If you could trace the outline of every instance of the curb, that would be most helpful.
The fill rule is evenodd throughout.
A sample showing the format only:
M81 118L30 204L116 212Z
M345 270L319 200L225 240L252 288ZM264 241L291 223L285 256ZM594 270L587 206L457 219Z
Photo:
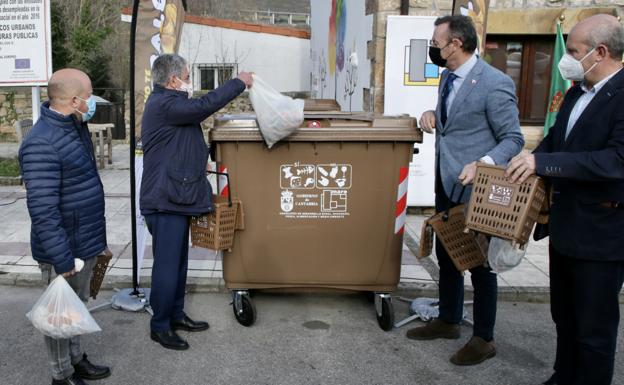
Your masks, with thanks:
M549 289L544 287L534 287L520 288L500 287L497 300L508 302L525 302L548 303L550 299ZM438 298L438 284L431 282L401 282L392 295L411 298L424 297ZM229 293L222 278L211 278L189 277L187 281L187 293ZM23 287L45 287L40 274L9 273L0 275L0 285ZM130 276L114 276L105 278L98 296L109 297L114 294L114 290L132 287L132 280ZM151 281L150 277L142 277L141 284L146 287L150 286ZM472 299L473 289L468 286L465 291L466 299ZM624 304L624 292L620 297L620 302Z
M505 302L550 303L550 292L548 287L498 287L498 301ZM408 298L417 298L421 297L438 298L438 284L434 282L400 282L396 290L391 294ZM222 278L188 277L187 282L187 293L219 293L224 294L229 292ZM0 286L35 287L45 287L40 274L9 273L0 275ZM115 289L122 289L132 287L132 278L128 276L113 276L105 278L98 296L109 297L114 294ZM473 287L465 287L465 299L470 301L473 297ZM150 287L151 277L141 277L141 284L146 287ZM619 295L619 302L624 305L624 290Z
M18 186L22 184L22 177L20 176L13 177L7 176L0 176L0 186Z
M550 292L549 287L502 287L498 286L498 301L509 302L546 303L550 303ZM401 282L396 291L392 294L412 298L425 297L432 298L438 298L439 294L438 289L438 285L435 283ZM473 287L465 287L465 300L472 300L474 292ZM620 302L624 304L624 293L620 294Z

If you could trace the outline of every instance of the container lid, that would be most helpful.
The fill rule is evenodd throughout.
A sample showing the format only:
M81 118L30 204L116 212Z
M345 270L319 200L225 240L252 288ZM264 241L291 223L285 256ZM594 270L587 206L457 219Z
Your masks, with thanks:
M297 130L282 141L310 141L314 142L337 141L369 141L422 142L422 131L416 127L416 119L408 116L394 117L375 115L368 113L351 113L336 111L305 111L304 116L304 122ZM251 113L238 114L220 115L215 118L214 128L210 130L210 140L215 142L224 141L264 141L258 128L255 114Z
M304 99L304 111L340 111L340 106L335 99Z

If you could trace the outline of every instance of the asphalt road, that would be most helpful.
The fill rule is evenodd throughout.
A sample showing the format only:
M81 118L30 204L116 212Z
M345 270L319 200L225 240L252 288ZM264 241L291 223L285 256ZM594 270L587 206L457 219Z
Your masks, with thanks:
M165 350L148 338L148 313L129 313L104 308L93 315L104 331L83 338L83 344L92 362L109 364L114 374L108 379L89 382L97 385L130 384L170 385L193 384L377 384L477 385L484 384L510 385L539 384L551 374L555 336L547 304L500 303L496 333L498 356L476 367L457 367L447 362L450 355L464 344L471 335L470 327L462 327L462 340L418 342L407 340L404 332L415 323L390 332L384 332L377 326L372 305L361 295L309 294L258 294L253 298L258 311L257 323L249 329L239 325L233 317L229 294L197 293L187 296L187 310L192 317L208 319L211 329L201 333L183 333L192 347L186 352ZM51 382L41 335L30 324L24 315L43 291L39 288L0 286L0 383L4 385L33 384L47 384ZM621 352L616 358L616 375L613 384L624 384L624 360ZM407 316L407 305L395 301L396 319ZM103 292L98 302L110 296L112 292Z

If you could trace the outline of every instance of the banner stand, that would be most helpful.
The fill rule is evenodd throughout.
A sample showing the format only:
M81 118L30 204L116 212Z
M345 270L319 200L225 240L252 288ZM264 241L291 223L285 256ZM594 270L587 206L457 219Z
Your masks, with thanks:
M138 209L137 191L140 187L140 174L137 180L137 169L142 170L142 151L140 140L137 142L137 81L145 82L145 88L138 87L141 94L140 102L145 103L148 96L143 93L151 91L151 79L144 75L150 72L151 67L145 67L141 70L142 78L138 79L136 75L137 43L136 45L140 3L145 0L133 0L130 40L130 63L129 67L130 75L130 124L130 180L131 212L132 288L117 290L109 302L94 307L89 310L93 311L110 306L116 309L138 312L144 310L153 315L149 302L150 288L139 288L139 266L142 262L146 237L146 229L144 223L141 223L142 234L137 236L137 225L143 219ZM186 7L186 0L167 0L152 4L160 10L160 18L147 20L151 27L158 27L155 35L149 38L151 54L149 66L160 52L171 53L177 51ZM145 59L145 47L141 46L142 54L141 59ZM145 39L145 30L141 30L139 37ZM167 45L160 41L165 30L165 38ZM137 161L137 154L141 158ZM158 41L158 46L153 44ZM172 40L175 44L171 44Z
M139 289L138 281L137 246L136 217L137 211L135 202L136 192L135 154L136 148L135 125L136 121L135 104L135 42L138 10L140 0L134 0L132 16L130 39L130 102L131 107L130 110L130 184L131 206L131 231L132 239L131 243L132 257L132 288L120 290L112 296L111 300L89 309L90 313L109 306L115 309L138 312L136 311L146 310L149 314L153 314L149 302L149 293L150 289Z

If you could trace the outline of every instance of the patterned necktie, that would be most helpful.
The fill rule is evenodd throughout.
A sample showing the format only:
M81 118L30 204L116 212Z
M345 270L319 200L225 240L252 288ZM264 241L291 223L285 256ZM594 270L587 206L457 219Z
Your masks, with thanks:
M457 76L457 75L451 72L447 77L442 91L441 98L442 98L441 103L441 120L443 127L446 123L447 119L447 100L449 95L453 88L453 83Z

